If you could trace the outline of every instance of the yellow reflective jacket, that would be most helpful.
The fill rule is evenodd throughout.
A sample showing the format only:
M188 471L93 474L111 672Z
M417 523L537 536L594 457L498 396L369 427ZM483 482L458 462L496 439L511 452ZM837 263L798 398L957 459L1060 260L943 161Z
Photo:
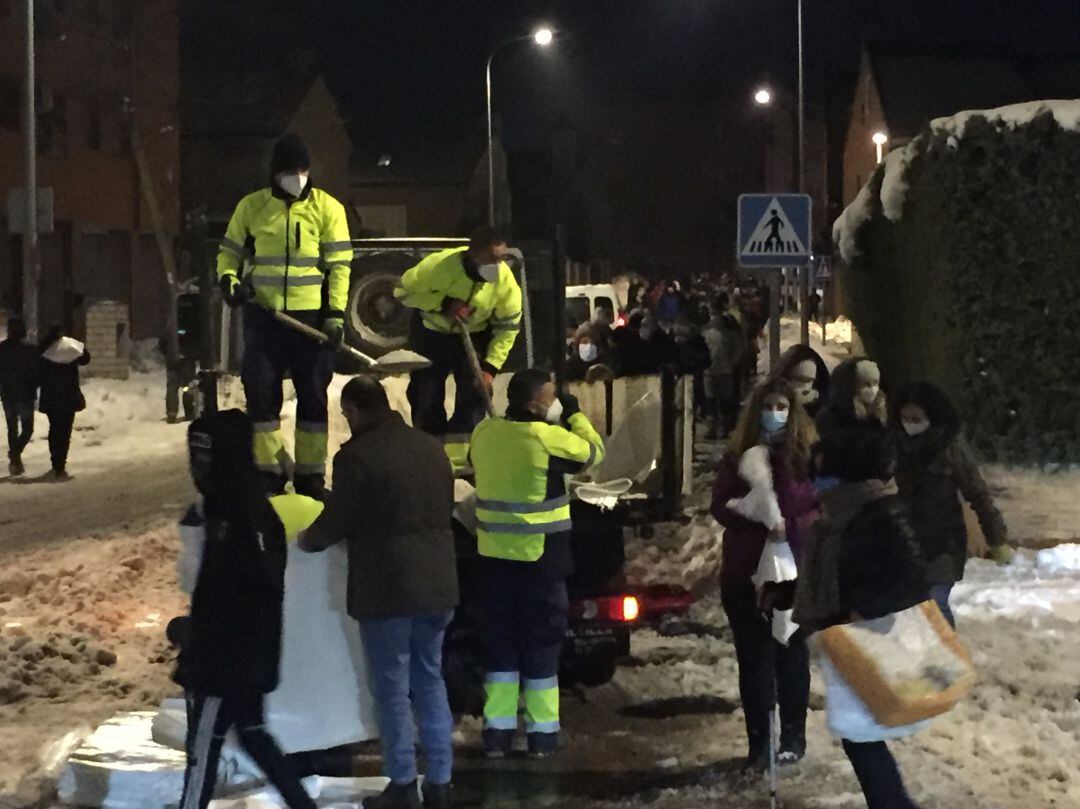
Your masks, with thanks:
M579 412L570 417L567 427L538 420L520 421L504 418L490 418L481 423L473 432L470 451L476 482L478 533L478 547L480 556L522 562L536 562L544 555L546 537L571 531L570 506L565 475L577 473L602 460L604 453L602 440L585 415Z
M253 265L250 275L257 303L273 310L300 312L320 310L323 306L324 279L328 278L328 317L343 317L348 297L353 253L344 207L333 197L320 189L309 186L301 197L288 204L267 187L246 196L239 203L230 221L218 255L217 270L219 279L230 275L239 277L246 261Z
M500 262L500 273L497 282L472 281L465 272L464 259L467 248L461 247L433 253L403 274L394 296L405 305L419 310L425 326L437 332L452 333L455 325L441 312L446 298L465 300L473 310L465 325L471 334L490 329L492 333L485 359L486 364L496 371L502 368L518 336L522 314L521 290L509 266Z

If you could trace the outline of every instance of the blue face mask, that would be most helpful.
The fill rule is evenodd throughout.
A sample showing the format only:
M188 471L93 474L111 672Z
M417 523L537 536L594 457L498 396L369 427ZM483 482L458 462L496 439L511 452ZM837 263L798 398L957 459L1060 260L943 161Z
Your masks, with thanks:
M788 419L789 411L762 410L761 415L761 426L764 431L769 434L775 433L781 430L786 426Z

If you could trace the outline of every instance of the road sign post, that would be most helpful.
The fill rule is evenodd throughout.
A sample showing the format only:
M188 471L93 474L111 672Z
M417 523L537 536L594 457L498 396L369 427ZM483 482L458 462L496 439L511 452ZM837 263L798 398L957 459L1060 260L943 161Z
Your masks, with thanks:
M780 270L784 267L805 267L812 258L812 240L811 197L803 194L744 194L738 198L737 257L741 266L749 268L766 268L775 270L770 275L770 368L775 368L780 356Z

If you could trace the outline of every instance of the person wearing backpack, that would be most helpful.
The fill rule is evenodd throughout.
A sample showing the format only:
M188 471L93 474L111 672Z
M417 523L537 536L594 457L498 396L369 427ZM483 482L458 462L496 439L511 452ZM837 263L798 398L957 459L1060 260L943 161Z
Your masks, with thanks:
M817 632L833 626L896 614L928 600L930 593L927 571L910 512L894 483L895 457L887 435L857 427L824 435L820 449L818 474L837 478L837 484L821 494L822 516L814 525L804 554L794 601L794 620L807 632ZM821 658L826 681L826 712L831 733L840 737L870 809L919 809L908 792L886 741L908 736L925 727L925 722L901 727L882 727L826 657Z

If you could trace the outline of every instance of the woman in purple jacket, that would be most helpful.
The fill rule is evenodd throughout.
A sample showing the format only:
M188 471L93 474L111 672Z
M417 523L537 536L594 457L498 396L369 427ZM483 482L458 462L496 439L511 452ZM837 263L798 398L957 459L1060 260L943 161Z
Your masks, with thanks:
M731 626L740 674L740 691L748 737L748 768L768 767L769 715L775 700L779 701L781 720L780 764L794 764L805 755L805 726L810 684L809 659L805 636L800 630L784 645L773 638L770 605L763 603L752 581L767 541L787 541L798 564L805 535L818 512L817 494L808 474L811 450L818 439L814 425L785 380L773 379L758 388L745 406L717 475L713 496L712 514L724 528L720 581L722 602Z

